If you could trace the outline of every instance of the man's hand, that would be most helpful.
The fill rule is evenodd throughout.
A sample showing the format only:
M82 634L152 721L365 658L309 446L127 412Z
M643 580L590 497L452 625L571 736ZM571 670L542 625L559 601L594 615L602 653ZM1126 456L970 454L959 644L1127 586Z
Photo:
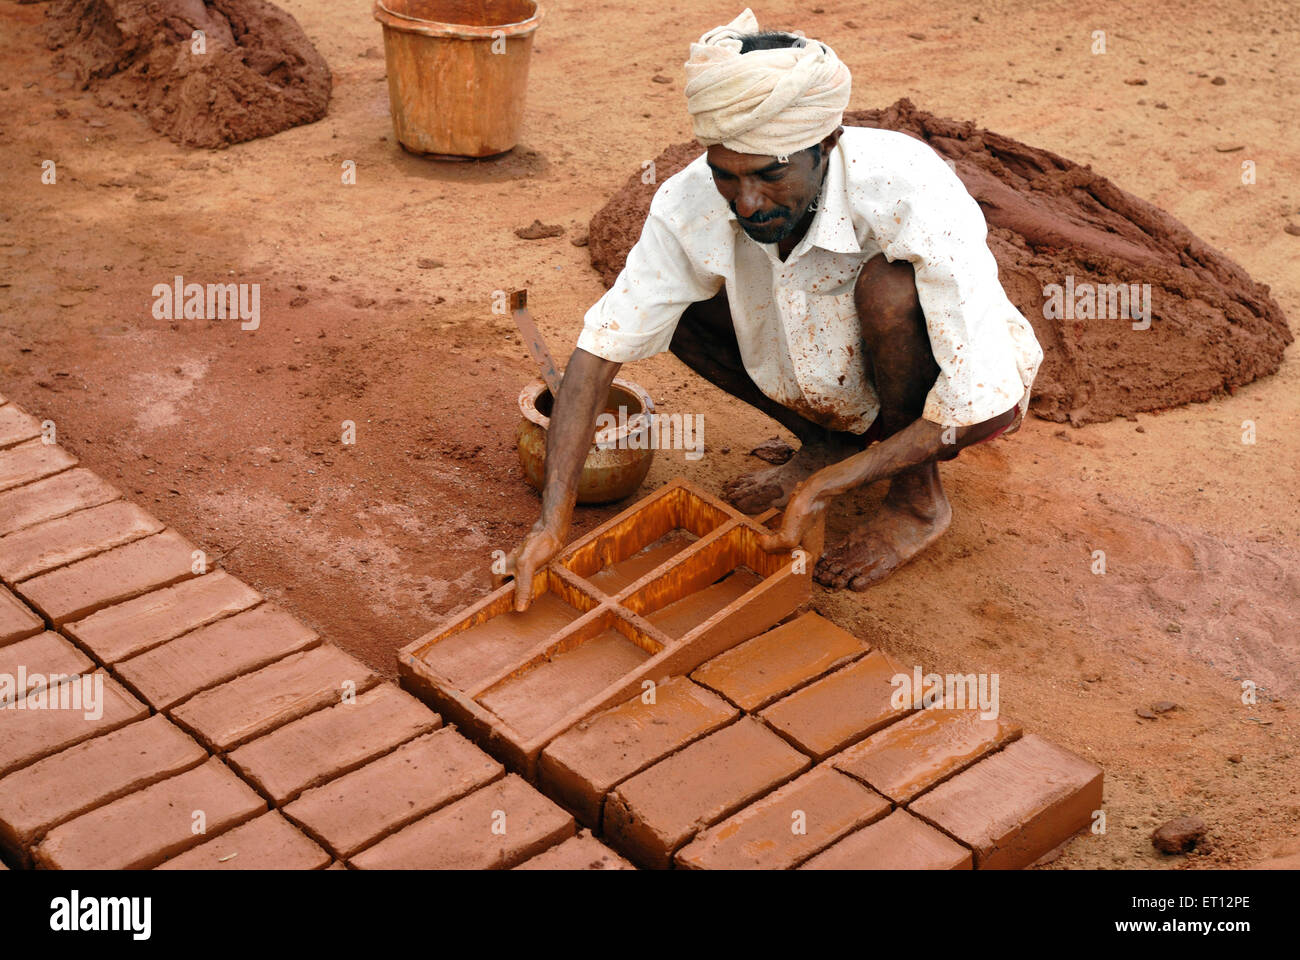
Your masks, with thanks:
M783 516L781 529L759 537L759 545L767 552L776 553L791 550L803 543L805 536L829 502L829 497L822 494L822 487L818 480L823 471L818 471L799 484L791 495Z
M555 400L547 433L545 478L540 517L522 544L506 558L506 573L493 575L498 587L509 575L515 578L515 611L523 612L530 605L534 574L559 552L567 535L577 496L578 485L586 458L592 446L597 415L603 408L620 364L602 359L580 349L575 349L565 370L559 393Z
M532 600L532 583L536 571L544 567L560 550L563 544L563 533L552 530L539 521L524 540L505 560L505 573L494 575L494 585L499 587L512 575L515 583L514 609L519 613L527 610Z

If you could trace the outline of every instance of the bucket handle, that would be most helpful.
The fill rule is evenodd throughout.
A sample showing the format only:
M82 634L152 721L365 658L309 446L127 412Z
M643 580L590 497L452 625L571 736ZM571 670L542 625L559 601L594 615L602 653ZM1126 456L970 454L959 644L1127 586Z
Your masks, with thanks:
M415 17L392 10L381 0L375 0L374 5L376 12L381 11L390 17L426 27L437 28L442 28L450 33L464 33L470 30L469 25L457 24L438 21L433 21ZM524 20L511 23L486 25L477 29L485 31L506 30L519 27L540 21L542 11L540 3L534 2L532 15Z

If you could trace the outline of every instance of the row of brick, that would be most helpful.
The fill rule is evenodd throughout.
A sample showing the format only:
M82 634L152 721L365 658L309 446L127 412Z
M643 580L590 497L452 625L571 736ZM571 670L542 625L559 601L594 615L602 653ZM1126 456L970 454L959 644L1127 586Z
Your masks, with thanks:
M734 648L695 670L573 728L546 746L539 765L539 786L638 865L661 868L997 868L1026 866L1085 826L1101 800L1101 769L999 718L981 718L977 710L932 709L916 712L891 706L897 663L811 612Z
M421 867L616 867L628 864L574 824L573 818L449 727L434 713L223 571L199 572L192 545L119 497L119 493L60 450L36 439L40 424L10 405L0 405L0 577L9 589L0 586L0 676L24 676L24 688L0 694L0 851L16 865L50 868L287 869ZM74 699L89 691L68 676L103 687L97 710Z

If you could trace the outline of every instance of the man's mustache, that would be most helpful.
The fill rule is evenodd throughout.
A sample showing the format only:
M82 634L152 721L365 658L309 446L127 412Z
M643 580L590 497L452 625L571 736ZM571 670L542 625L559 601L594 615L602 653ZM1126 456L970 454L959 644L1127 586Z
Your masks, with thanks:
M788 216L790 212L787 208L778 208L772 211L766 213L756 212L752 217L740 217L734 203L731 206L732 212L740 219L752 224L760 224L784 217Z

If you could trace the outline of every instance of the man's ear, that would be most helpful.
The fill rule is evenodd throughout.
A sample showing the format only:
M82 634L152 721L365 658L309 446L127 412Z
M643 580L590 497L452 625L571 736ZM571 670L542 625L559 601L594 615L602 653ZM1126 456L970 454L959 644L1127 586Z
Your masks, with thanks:
M839 126L830 134L820 142L823 149L823 155L828 154L837 144L840 137L843 132L843 127Z

